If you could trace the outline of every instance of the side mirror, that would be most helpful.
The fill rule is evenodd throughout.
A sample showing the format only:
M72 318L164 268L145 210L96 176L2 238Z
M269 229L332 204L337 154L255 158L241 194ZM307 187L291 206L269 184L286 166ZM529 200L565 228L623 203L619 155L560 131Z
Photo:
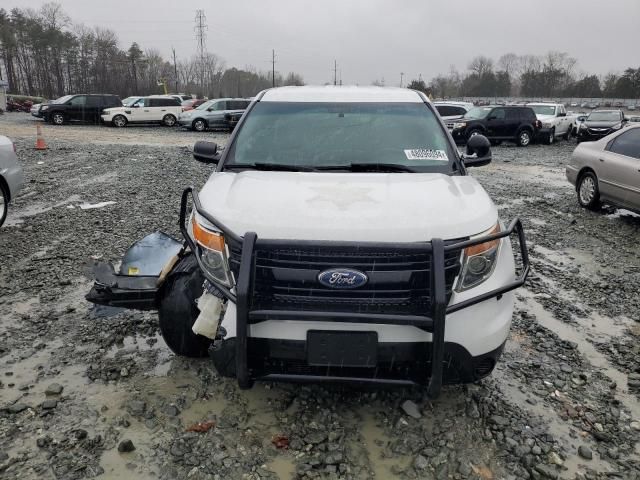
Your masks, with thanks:
M210 163L217 164L220 158L218 150L218 146L215 142L201 141L197 141L194 146L193 153L194 159L200 162L205 163Z
M566 117L567 114L563 112L559 112L561 113L558 113L558 117Z
M136 103L137 104L132 105L133 108L139 108L140 106L140 105Z
M471 137L468 141L466 147L466 155L463 156L463 162L466 167L477 167L486 165L490 163L492 159L491 149L491 145L488 139L483 135L478 134Z

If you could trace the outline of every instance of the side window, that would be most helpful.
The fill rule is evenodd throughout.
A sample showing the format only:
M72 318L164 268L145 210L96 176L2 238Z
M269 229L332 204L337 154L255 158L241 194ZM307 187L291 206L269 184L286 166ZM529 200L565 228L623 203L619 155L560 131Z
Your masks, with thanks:
M103 103L106 107L110 107L121 106L122 102L121 101L118 97L108 95L103 97Z
M137 106L138 107L145 107L146 103L144 102L149 99L142 98L138 100L133 104L132 105L133 107Z
M537 119L537 117L534 111L530 108L521 108L523 109L519 109L520 116L520 120L525 123L534 123Z
M161 106L161 103L159 99L154 98L150 98L149 100L148 98L148 107L156 107Z
M173 107L180 106L181 104L181 103L178 99L172 98L174 99L167 99L165 106L169 106Z
M68 103L69 105L76 106L85 106L86 102L86 96L82 95L72 98Z
M242 100L237 100L228 102L230 104L227 109L230 110L243 110L247 108L247 102Z
M489 116L490 117L494 118L497 120L504 120L506 116L505 111L505 109L501 108L497 108L493 110Z
M436 108L440 115L443 116L449 116L454 114L452 113L451 112L451 107L444 105L437 105Z
M506 119L508 120L512 120L519 121L519 111L516 109L511 108L506 110Z
M465 114L466 112L466 110L462 107L451 107L453 112L452 114L454 115L461 116Z
M227 102L225 101L219 101L214 104L214 108L212 108L216 111L222 111L227 109L226 106Z
M610 143L607 148L613 153L615 153L629 157L640 159L640 128L635 128L621 134Z
M98 107L102 105L102 97L100 96L95 95L93 96L88 96L86 101L86 105L89 107Z

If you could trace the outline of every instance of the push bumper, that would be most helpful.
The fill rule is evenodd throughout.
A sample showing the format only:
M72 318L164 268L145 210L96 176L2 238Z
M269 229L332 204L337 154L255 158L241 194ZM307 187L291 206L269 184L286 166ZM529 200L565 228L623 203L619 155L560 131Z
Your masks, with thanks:
M239 237L210 215L202 208L197 195L190 186L183 193L180 214L180 228L187 243L193 252L198 251L187 229L189 196L193 198L193 210L221 230L227 239L241 245L240 264L235 290L229 289L208 274L197 254L196 258L205 278L219 289L222 294L236 305L235 352L236 376L241 388L250 388L254 380L309 380L316 381L335 380L358 381L381 384L399 384L428 383L428 394L434 397L438 395L442 384L451 378L445 375L445 368L452 358L464 359L470 367L463 370L467 379L474 379L475 359L467 352L460 353L460 345L445 343L446 316L490 299L500 297L524 284L530 268L523 227L519 219L513 220L507 229L499 233L455 243L446 243L441 238L422 243L374 244L405 251L429 253L430 262L430 308L421 315L377 314L327 311L254 309L253 297L256 263L256 253L259 248L277 247L282 242L278 240L259 239L254 232L247 232L243 237ZM312 369L296 369L289 373L273 373L264 370L264 362L255 362L256 351L264 341L249 336L251 325L272 319L288 319L311 322L326 321L339 322L413 326L430 333L432 342L418 344L419 355L412 354L422 374L402 380L386 375L374 366L340 367L340 375L327 375L328 365L306 365ZM521 272L516 279L500 287L448 306L445 278L445 253L450 252L460 252L467 247L512 236L517 236L522 260ZM487 373L491 371L500 352L500 348L486 355L493 361ZM298 345L293 348L300 355L301 348L309 355L310 342L304 346ZM378 344L377 356L389 346L393 352L393 346ZM250 365L248 353L249 349L254 360ZM366 343L366 338L358 337L357 342ZM477 361L481 363L485 359L483 354Z

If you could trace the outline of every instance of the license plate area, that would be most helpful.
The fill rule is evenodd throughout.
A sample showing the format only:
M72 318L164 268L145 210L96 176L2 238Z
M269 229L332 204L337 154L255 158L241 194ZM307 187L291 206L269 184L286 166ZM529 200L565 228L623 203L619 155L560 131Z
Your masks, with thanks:
M361 332L329 331L309 330L307 334L307 361L310 366L362 367L377 367L378 341L378 332Z

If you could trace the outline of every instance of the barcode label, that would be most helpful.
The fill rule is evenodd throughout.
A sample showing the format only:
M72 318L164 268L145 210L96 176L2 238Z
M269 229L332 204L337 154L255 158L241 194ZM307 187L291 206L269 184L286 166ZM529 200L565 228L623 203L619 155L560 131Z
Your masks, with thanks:
M427 160L448 161L448 156L444 150L424 149L405 149L404 152L407 159L412 160Z

